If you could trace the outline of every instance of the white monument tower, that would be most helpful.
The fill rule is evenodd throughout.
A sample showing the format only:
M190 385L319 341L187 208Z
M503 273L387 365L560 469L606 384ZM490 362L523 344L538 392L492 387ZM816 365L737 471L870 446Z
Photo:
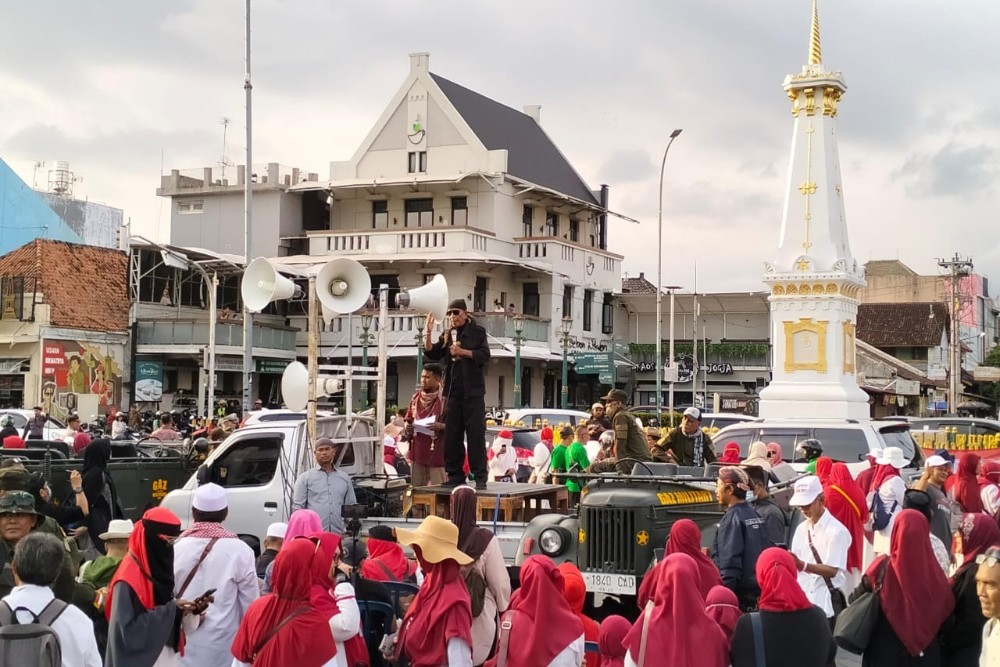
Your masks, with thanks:
M838 105L846 89L841 73L827 70L822 62L817 5L813 2L809 62L799 74L788 76L782 85L791 100L794 123L787 189L776 259L765 264L764 280L771 292L772 383L761 392L759 414L766 418L807 418L858 419L870 417L867 394L857 385L855 362L855 333L858 289L865 285L863 270L852 255L848 239L836 133Z

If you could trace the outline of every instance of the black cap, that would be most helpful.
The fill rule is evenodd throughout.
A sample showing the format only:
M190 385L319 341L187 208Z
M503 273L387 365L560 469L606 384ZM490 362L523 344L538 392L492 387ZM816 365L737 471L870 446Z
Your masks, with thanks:
M389 542L396 542L397 540L392 528L389 526L380 524L370 528L368 533L369 537Z
M464 311L468 311L466 300L461 298L459 299L455 299L448 303L448 310L455 309Z

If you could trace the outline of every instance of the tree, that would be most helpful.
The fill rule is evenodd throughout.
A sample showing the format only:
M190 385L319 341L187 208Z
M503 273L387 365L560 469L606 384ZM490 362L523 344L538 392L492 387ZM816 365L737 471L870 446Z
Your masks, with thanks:
M984 360L981 365L993 367L1000 367L1000 345L993 348Z

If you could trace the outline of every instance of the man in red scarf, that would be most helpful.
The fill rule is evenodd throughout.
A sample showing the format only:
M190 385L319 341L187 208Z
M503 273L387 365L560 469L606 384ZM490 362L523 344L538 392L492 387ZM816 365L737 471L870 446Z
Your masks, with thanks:
M409 442L408 458L411 464L412 484L416 487L441 484L446 480L443 436L444 424L442 417L445 403L441 390L443 368L437 363L424 364L420 377L421 387L412 397L404 418L406 426L402 438ZM415 426L415 421L433 418L433 423L420 427Z
M564 562L557 567L563 578L563 593L572 610L583 624L585 642L598 642L599 624L584 614L583 609L585 605L587 589L585 581L579 569L572 562ZM599 656L595 653L590 653L585 656L585 667L599 667Z
M194 492L192 502L192 516L194 523L180 537L174 545L174 569L175 593L178 598L195 598L210 589L216 590L215 601L206 613L198 630L189 637L182 664L200 667L230 667L232 657L228 648L232 642L241 620L253 601L260 597L253 550L222 524L228 516L228 499L224 488L212 483L199 486Z

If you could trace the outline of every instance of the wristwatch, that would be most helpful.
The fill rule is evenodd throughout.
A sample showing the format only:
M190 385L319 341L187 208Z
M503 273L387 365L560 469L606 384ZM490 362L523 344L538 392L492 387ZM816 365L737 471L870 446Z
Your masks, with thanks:
M82 487L77 487L72 489L72 491L76 494L82 493L83 491Z

